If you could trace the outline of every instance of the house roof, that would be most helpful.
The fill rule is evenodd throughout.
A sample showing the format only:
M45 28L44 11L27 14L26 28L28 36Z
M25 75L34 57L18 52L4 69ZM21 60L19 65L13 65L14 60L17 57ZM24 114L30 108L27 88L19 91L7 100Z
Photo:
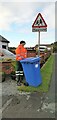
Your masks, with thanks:
M7 40L7 39L0 35L0 41L3 42L9 43L11 42Z

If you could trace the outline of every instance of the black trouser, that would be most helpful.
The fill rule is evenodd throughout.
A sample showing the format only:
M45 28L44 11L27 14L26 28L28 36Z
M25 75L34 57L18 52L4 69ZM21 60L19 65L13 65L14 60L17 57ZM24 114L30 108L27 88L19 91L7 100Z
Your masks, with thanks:
M23 71L22 64L19 62L21 61L16 61L16 79L18 83L19 81L22 82L24 74L23 75Z

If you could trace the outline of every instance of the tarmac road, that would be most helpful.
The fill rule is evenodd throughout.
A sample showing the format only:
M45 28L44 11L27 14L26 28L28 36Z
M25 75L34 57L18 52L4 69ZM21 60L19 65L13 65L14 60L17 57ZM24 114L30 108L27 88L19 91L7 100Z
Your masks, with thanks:
M7 79L2 85L2 109L1 107L2 111L2 118L53 118L57 117L55 115L55 67L56 65L54 64L53 72L51 80L51 85L49 90L48 93L40 93L36 92L32 93L20 92L17 90L16 81L14 81L9 78L7 78ZM57 66L56 69L57 71ZM57 58L57 55L56 56ZM57 106L57 103L56 104Z

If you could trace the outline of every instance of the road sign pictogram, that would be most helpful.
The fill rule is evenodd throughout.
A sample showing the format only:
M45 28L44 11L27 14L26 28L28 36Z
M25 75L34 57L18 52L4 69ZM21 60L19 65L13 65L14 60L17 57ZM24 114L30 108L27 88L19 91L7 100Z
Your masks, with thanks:
M32 26L32 30L33 32L42 31L47 31L47 25L44 19L40 13L39 13L36 18Z

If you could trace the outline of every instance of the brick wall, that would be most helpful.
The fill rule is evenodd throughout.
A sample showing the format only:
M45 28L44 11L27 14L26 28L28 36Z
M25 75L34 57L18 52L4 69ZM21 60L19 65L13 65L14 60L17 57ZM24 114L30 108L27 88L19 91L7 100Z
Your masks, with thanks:
M11 63L12 62L2 62L2 72L5 72L6 74L10 74L14 69Z
M27 50L27 57L36 57L36 51L34 50Z

